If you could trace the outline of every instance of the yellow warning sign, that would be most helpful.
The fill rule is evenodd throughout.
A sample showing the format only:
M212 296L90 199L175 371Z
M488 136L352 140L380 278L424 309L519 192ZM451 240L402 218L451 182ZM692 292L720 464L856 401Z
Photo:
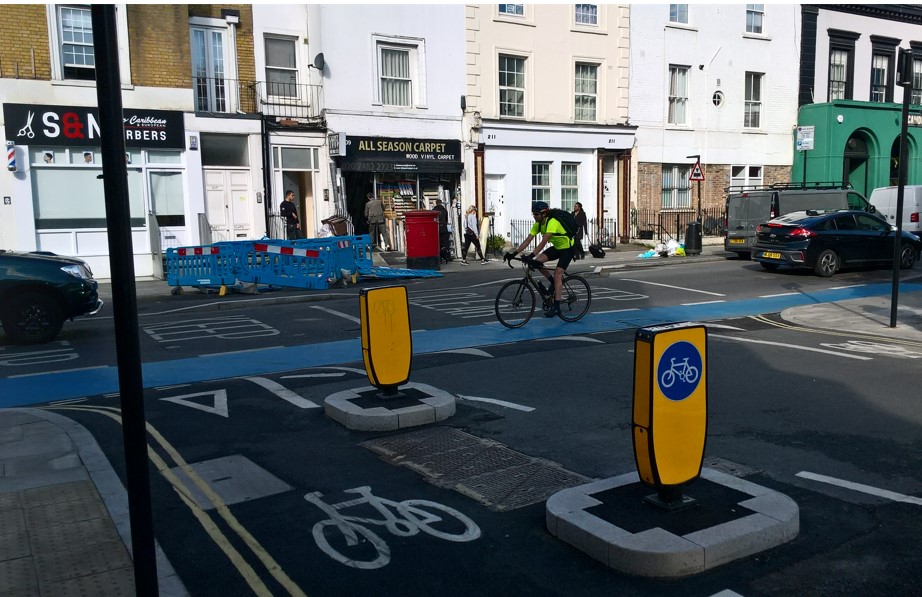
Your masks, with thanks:
M705 180L701 166L700 160L695 162L688 180L692 181L703 181Z
M363 289L360 293L361 337L363 358L367 375L371 383L380 389L405 384L409 378L412 350L411 332L409 318L407 289L403 286Z

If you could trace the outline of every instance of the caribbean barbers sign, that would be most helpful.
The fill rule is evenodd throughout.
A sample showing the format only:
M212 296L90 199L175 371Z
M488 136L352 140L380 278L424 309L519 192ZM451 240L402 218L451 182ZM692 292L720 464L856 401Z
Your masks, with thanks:
M97 107L58 106L27 104L3 104L6 140L19 145L91 147L101 145L99 120ZM183 113L178 111L123 109L123 123L126 147L184 149L184 126Z

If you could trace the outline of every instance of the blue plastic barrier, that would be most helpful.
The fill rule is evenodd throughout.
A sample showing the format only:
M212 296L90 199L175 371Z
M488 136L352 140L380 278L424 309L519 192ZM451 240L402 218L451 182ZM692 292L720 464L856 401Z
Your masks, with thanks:
M323 247L294 246L295 242L281 241L236 241L236 259L234 270L237 279L242 282L314 289L325 289L329 287L330 251Z
M231 266L235 259L234 249L231 243L219 243L201 247L190 247L168 248L166 254L166 276L168 285L176 287L185 286L226 286L235 282L235 276L231 271Z

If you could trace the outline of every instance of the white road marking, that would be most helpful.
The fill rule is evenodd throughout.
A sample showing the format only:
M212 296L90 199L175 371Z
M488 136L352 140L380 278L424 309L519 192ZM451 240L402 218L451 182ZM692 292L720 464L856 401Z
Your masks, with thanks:
M284 379L295 378L310 378L333 377L341 377L345 376L345 372L335 372L331 373L320 373L306 374L285 376L281 377Z
M534 411L534 408L521 405L510 402L494 399L461 395L456 396L462 400L469 401L482 402L494 404L521 411L528 412Z
M95 366L79 368L56 370L37 373L29 373L6 376L10 379L17 378L21 378L42 375L51 375L61 373L66 373L108 368L107 364L106 365Z
M597 315L599 314L616 313L635 311L639 311L639 308L625 308L627 309L622 309L603 311L594 311L593 313Z
M830 290L835 290L853 288L863 287L867 285L865 284L857 284L853 285L851 285L832 287L828 289Z
M922 353L912 351L903 346L890 344L856 340L852 340L839 344L831 343L821 343L821 347L834 348L855 352L903 358L917 359L922 358Z
M161 398L161 400L170 402L224 417L229 418L227 402L227 394L225 389L208 391L172 397ZM213 406L189 401L187 399L200 396L213 396Z
M331 309L321 306L315 306L317 305L311 307L311 308L323 311L357 323L361 323L361 319L350 315Z
M538 341L568 340L588 342L595 343L604 343L604 341L593 338L589 338L584 336L558 336L560 337L542 338L535 339Z
M250 381L272 392L279 397L300 408L321 408L321 406L313 402L302 397L278 383L269 379L261 377L243 377L243 379Z
M664 287L681 290L717 296L726 296L725 294L712 292L666 284L633 279L626 279L622 278L618 281L625 281Z
M815 352L859 360L874 360L870 357L866 357L821 349L811 347L807 347L783 343L745 338L741 338L716 334L709 334L709 338L716 338L774 346L778 346L783 347L800 350Z
M718 300L698 302L686 303L681 303L681 306L687 306L704 305L708 304L723 303L727 301L723 299Z
M221 356L225 355L238 354L243 354L253 352L259 352L264 350L285 348L284 346L279 345L268 347L242 350L236 351L228 351L216 353L208 353L197 355L199 358L204 357Z
M160 391L167 391L182 387L189 387L193 384L176 384L178 385L165 386L154 388L155 390Z
M60 405L73 404L87 401L87 398L77 398L71 399L51 402L48 404L55 405Z
M833 485L884 498L899 502L907 503L915 505L922 505L922 498L901 494L887 490L836 478L805 471L802 471L795 474L799 477Z
M722 324L708 323L704 323L705 327L709 329L713 328L718 329L722 329L735 330L740 331L746 329L734 326Z
M439 351L439 354L449 353L466 354L474 356L479 356L488 358L492 358L492 355L482 350L473 348L466 348L462 349L455 349L449 350Z
M761 295L757 298L772 298L790 296L801 294L802 293L792 292L787 292L789 293L784 293L765 295Z

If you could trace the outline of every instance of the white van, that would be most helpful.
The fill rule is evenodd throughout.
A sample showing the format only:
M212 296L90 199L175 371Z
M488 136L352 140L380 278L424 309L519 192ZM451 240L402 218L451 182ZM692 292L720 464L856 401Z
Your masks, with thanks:
M904 187L903 216L902 229L918 235L922 232L922 222L919 221L922 214L922 185L907 185ZM897 197L898 186L891 186L874 189L869 198L870 203L875 206L879 215L892 225L896 225Z

